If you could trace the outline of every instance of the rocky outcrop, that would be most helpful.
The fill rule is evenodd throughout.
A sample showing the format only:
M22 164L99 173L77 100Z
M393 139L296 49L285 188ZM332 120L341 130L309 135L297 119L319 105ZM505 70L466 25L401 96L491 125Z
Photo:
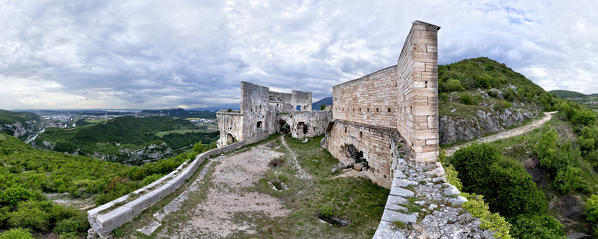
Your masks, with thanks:
M441 115L439 118L439 132L441 144L450 144L465 141L469 141L483 136L489 134L498 132L521 125L528 120L542 116L542 110L538 107L513 107L502 110L488 110L490 111L477 110L476 115L466 115L462 116L450 115Z
M9 124L0 124L0 131L2 131L15 137L21 139L25 139L31 135L34 135L37 131L35 126L35 122L30 120L31 121L20 122L16 122Z

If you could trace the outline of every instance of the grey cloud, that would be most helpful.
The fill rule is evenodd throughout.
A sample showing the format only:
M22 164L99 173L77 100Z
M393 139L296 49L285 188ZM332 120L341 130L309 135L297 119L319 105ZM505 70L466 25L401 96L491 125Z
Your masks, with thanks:
M245 1L241 0L211 1L72 1L0 1L0 84L5 86L0 91L0 108L155 108L179 106L205 106L234 103L239 100L239 82L245 80L285 90L297 89L314 92L314 99L331 95L331 86L395 64L412 21L417 19L440 25L439 62L445 64L471 57L486 56L505 63L547 89L570 89L587 93L598 92L598 85L592 83L598 75L597 45L598 33L592 30L592 23L598 21L598 13L585 11L592 1L463 1L459 0L439 1Z

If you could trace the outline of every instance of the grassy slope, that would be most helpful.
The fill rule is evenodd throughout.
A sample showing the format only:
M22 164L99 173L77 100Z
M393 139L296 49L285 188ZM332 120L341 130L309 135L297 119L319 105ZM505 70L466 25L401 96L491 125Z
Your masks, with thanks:
M537 114L548 105L545 98L551 98L548 93L528 79L504 65L488 58L482 57L463 60L452 64L439 66L439 117L448 116L454 119L465 119L471 121L473 126L478 119L477 111L501 113L505 110L529 112ZM500 126L504 122L497 122ZM483 135L491 132L482 132ZM470 101L466 100L468 96Z

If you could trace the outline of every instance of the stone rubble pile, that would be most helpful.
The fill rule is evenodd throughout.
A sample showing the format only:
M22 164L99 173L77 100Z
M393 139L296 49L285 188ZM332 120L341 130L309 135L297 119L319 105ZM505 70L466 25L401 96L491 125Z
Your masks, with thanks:
M459 195L459 190L447 182L444 169L440 163L423 163L403 159L399 159L398 166L395 170L391 189L383 215L374 238L445 238L449 239L474 238L494 238L492 231L480 229L480 221L464 210L461 206L467 199Z

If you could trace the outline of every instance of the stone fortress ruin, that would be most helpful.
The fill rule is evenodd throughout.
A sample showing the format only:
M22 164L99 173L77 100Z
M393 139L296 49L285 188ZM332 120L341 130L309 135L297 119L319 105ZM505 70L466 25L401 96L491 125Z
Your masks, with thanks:
M451 238L494 238L489 230L481 229L479 219L461 217L463 209L459 207L466 200L455 186L447 182L445 171L438 161L439 151L437 69L437 32L440 27L415 20L406 39L396 65L391 66L362 77L333 87L333 106L322 111L312 111L312 96L311 92L293 91L289 93L273 92L267 87L241 81L241 103L239 111L227 110L217 112L217 117L220 137L217 143L218 147L200 154L191 162L184 163L174 171L158 180L132 193L88 211L88 218L91 225L90 235L109 236L111 231L132 220L145 210L174 192L193 175L201 163L213 156L233 151L239 148L266 138L271 134L279 132L289 134L296 139L326 134L321 143L339 162L336 169L352 167L359 171L359 175L370 179L375 183L390 190L382 217L377 228L374 238ZM414 213L404 206L411 203L419 204L424 211ZM404 225L417 224L418 230L394 227L397 222ZM160 223L150 225L157 229Z
M241 82L241 100L240 111L235 111L229 110L217 112L218 125L220 133L220 137L217 143L218 147L222 147L239 141L250 142L256 142L266 138L271 134L279 132L286 133L290 133L293 137L298 138L311 137L323 134L326 126L332 116L331 111L312 111L312 92L293 91L290 93L285 93L270 91L268 87L258 85L247 82Z
M284 132L284 126L288 125L292 137L297 138L310 137L326 133L322 145L346 167L360 162L364 169L361 173L383 187L390 188L392 180L393 168L398 164L397 159L404 158L422 162L435 162L438 157L439 138L438 134L437 47L437 32L440 27L415 20L396 64L357 79L334 86L332 111L311 111L311 93L298 91L287 93L272 92L266 87L245 82L241 82L241 110L237 112L231 111L219 111L217 115L220 132L219 147L239 141L255 142L275 132Z

